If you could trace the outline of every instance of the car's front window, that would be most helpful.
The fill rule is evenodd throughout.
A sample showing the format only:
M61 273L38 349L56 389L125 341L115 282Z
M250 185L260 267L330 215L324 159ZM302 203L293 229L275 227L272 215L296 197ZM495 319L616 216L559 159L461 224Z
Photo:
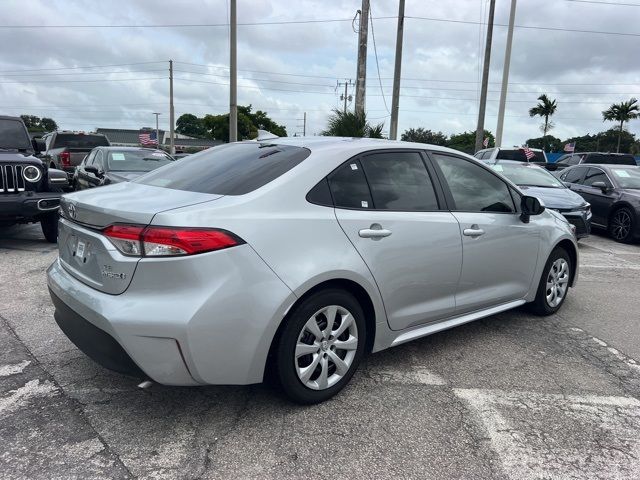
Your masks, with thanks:
M161 151L145 150L122 150L118 151L109 151L107 155L108 170L113 171L124 171L147 172L154 170L159 167L166 165L173 161L167 154Z
M631 167L629 168L611 168L611 172L615 178L617 182L621 188L634 189L640 189L640 167Z
M31 145L30 140L22 123L17 120L2 120L0 123L0 148L5 149L30 149Z
M531 186L551 188L566 188L560 181L547 171L535 166L494 163L489 165L493 170L500 173L517 185L522 186Z

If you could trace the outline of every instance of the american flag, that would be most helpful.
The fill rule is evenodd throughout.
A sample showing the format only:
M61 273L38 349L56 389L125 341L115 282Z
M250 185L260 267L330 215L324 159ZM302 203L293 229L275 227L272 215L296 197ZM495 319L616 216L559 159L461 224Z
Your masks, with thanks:
M567 152L571 152L571 153L575 151L576 143L577 142L572 142L574 143L567 143L564 147L564 151Z
M485 137L483 143L483 145L486 149L488 146L489 142L489 138L487 137Z
M157 145L158 141L157 143L156 131L151 131L153 132L141 132L138 137L139 139L139 143L142 145Z
M535 157L535 153L527 146L525 146L521 149L524 151L525 156L527 160L528 161Z

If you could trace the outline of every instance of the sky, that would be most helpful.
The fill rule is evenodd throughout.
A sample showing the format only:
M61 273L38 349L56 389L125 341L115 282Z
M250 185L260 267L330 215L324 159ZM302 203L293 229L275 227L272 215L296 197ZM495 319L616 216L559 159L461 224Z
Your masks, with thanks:
M86 0L2 0L3 14L0 23L0 114L29 114L54 118L62 129L91 131L97 127L136 129L155 125L154 112L160 112L160 128L168 128L169 96L168 59L174 60L174 99L176 119L185 112L197 115L228 113L229 73L228 0L110 0L106 3ZM609 129L614 124L602 120L601 112L611 104L640 96L640 0L518 0L503 145L521 145L529 138L541 136L539 118L529 118L528 111L544 92L559 103L551 133L561 139ZM356 79L357 38L352 21L362 0L238 0L238 103L265 111L277 122L285 125L289 134L302 134L302 116L307 113L307 134L321 134L332 109L343 108L337 83ZM475 129L489 0L406 0L398 133L417 126L450 134ZM383 123L388 133L397 22L398 0L372 0L367 63L366 111L371 123ZM510 4L511 0L497 0L485 128L495 132ZM628 124L631 132L640 135L640 118ZM347 92L355 97L353 86Z

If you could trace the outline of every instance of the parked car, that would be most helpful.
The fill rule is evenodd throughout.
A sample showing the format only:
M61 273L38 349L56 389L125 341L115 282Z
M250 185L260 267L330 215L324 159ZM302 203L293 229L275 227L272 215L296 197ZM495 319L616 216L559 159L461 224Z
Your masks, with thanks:
M92 149L98 146L109 146L110 142L106 136L102 134L67 131L57 131L46 134L42 137L45 142L46 148L42 156L42 160L52 168L58 169L67 173L71 184L75 169Z
M493 170L503 175L517 185L523 193L536 197L542 201L546 207L561 213L570 223L576 227L576 237L580 239L588 236L590 232L590 226L592 214L590 204L579 195L571 190L545 169L533 164L506 160L494 160L486 162Z
M524 148L517 148L519 147L509 148L495 147L493 148L483 149L475 153L475 158L482 160L509 160L527 163L544 164L544 167L548 163L545 152L540 149L532 148L528 149L535 155L532 159L527 159Z
M248 384L262 381L266 371L271 371L289 397L300 403L317 403L333 396L350 380L365 352L381 350L528 303L535 313L546 316L559 310L577 277L578 247L571 226L561 214L544 208L537 199L526 195L508 180L469 156L445 147L381 140L320 137L238 142L214 147L159 169L133 181L70 194L63 199L59 258L48 269L48 282L59 328L85 353L104 366L171 385Z
M143 174L170 163L175 160L163 151L140 147L97 147L89 153L76 169L73 178L77 190L84 189L132 180Z
M578 166L568 167L559 174L559 178L573 190L591 204L593 215L592 222L594 226L606 229L614 240L621 242L630 242L640 237L640 167L627 165L594 165L582 164Z
M46 240L53 243L57 242L58 224L58 210L63 187L67 186L67 179L64 172L48 168L35 156L44 146L39 139L31 140L21 117L0 116L0 227L24 223L40 223Z
M555 164L558 171L574 165L585 164L603 164L608 165L612 164L617 165L637 165L636 161L634 156L629 154L610 153L598 152L584 152L580 153L566 154L558 158Z
M173 155L172 155L175 160L178 160L190 156L188 155L192 155L191 153L181 152Z

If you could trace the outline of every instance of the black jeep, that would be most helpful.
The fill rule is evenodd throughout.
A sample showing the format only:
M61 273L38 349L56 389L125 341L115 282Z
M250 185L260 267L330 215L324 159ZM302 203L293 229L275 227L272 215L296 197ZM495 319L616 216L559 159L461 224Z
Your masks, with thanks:
M58 211L62 189L68 185L66 174L61 171L47 168L42 161L34 156L45 148L43 142L38 139L31 140L22 119L18 117L0 116L0 227L23 223L31 223L40 222L46 240L53 243L57 242L58 224Z

